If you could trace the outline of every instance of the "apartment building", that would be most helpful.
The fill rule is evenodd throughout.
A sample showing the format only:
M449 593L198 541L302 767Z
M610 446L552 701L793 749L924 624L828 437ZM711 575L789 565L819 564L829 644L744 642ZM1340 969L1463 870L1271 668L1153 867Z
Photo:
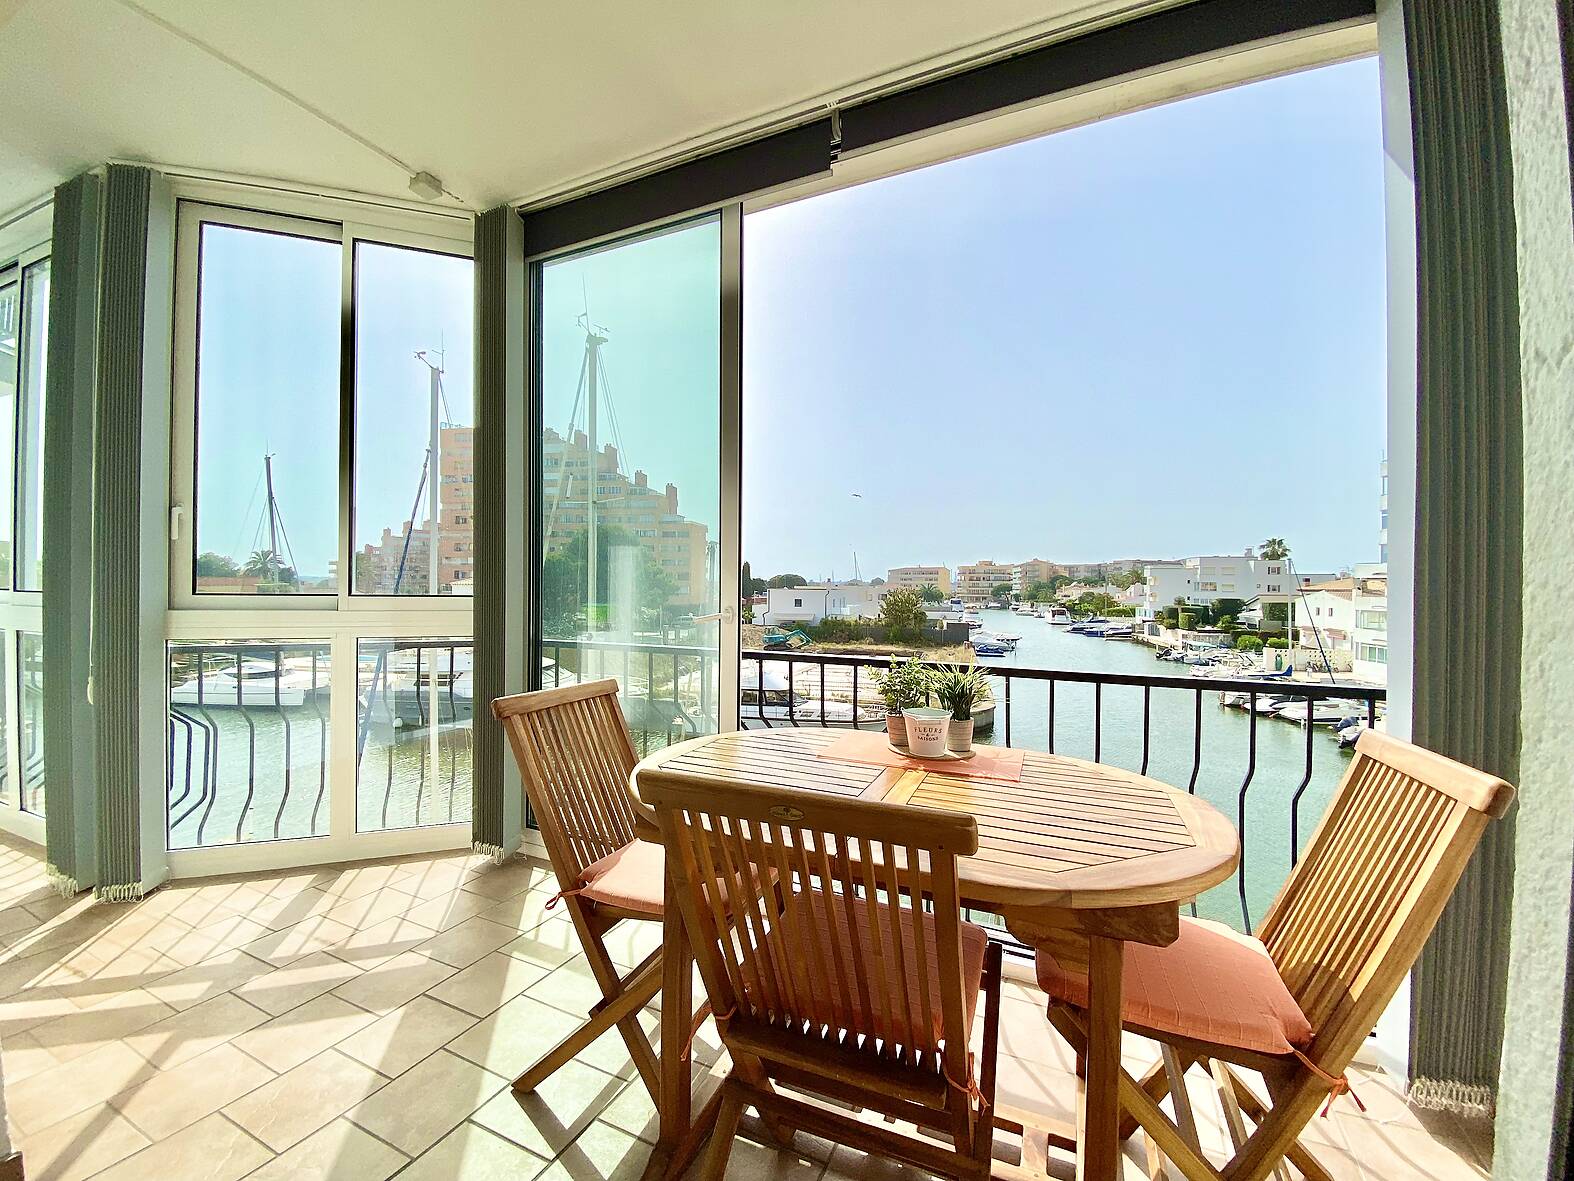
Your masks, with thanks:
M993 588L1002 583L1013 584L1014 565L997 563L989 560L982 560L971 564L958 567L954 592L968 606L980 606L991 601Z
M1014 594L1019 597L1025 597L1027 590L1035 584L1067 573L1066 567L1060 564L1041 559L1034 558L1017 564L1013 567L1011 581Z
M888 569L886 582L887 588L917 591L927 585L934 585L940 590L943 596L950 598L953 588L952 571L946 566L905 566Z

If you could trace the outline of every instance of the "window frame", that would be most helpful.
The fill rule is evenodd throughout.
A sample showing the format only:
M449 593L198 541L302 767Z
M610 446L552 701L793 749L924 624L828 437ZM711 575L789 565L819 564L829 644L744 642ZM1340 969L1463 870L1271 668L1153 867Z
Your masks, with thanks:
M454 623L462 618L461 632L469 631L470 596L390 595L353 593L356 334L354 297L356 245L384 245L469 259L474 256L470 237L413 230L403 226L253 209L182 198L177 214L174 380L171 435L169 611L249 612L268 617L277 613L342 613L375 618L393 612L418 612L430 618L417 629L427 634L452 635ZM337 584L331 593L288 595L221 594L196 590L197 446L198 321L202 227L209 224L330 242L340 249L340 334L337 472Z

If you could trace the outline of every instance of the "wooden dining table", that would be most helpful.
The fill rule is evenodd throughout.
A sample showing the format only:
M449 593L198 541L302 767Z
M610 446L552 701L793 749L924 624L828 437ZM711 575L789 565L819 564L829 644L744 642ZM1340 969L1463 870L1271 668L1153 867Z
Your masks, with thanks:
M1009 932L1025 944L1086 965L1089 980L1082 1125L1075 1133L1079 1177L1087 1181L1114 1181L1120 1175L1121 987L1125 944L1168 945L1178 937L1180 906L1233 874L1239 859L1239 838L1230 823L1209 803L1129 770L1063 756L1024 750L1016 778L986 779L959 773L960 763L939 761L892 767L825 756L846 731L782 727L705 736L672 746L644 758L630 776L637 795L642 775L657 768L701 774L716 780L787 787L969 814L978 821L978 852L958 862L963 905L1000 916ZM685 1056L692 1010L692 953L669 879L664 929L660 1126L656 1163L687 1157L705 1130L692 1125L690 1076ZM1046 1021L1044 1037L1058 1036Z

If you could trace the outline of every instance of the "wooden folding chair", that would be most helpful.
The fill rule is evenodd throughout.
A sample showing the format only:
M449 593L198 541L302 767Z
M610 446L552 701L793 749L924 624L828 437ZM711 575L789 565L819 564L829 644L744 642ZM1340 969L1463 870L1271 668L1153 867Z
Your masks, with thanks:
M1418 956L1489 821L1504 815L1514 790L1501 780L1397 739L1368 730L1305 854L1279 892L1254 940L1215 923L1183 919L1180 938L1167 948L1128 945L1122 998L1125 1029L1160 1041L1165 1060L1140 1083L1123 1072L1119 1089L1131 1132L1138 1124L1189 1181L1255 1181L1283 1171L1286 1159L1311 1181L1329 1181L1329 1174L1298 1139L1310 1118L1350 1089L1344 1073ZM1038 978L1050 998L1049 1019L1080 1054L1085 1044L1086 977L1074 944L1039 953ZM1200 1151L1182 1075L1194 1062L1212 1071L1236 1154L1220 1171ZM1269 1094L1264 1100L1244 1081L1236 1066L1261 1073ZM1173 1122L1158 1104L1167 1092L1174 1095L1177 1119Z
M635 836L642 826L654 838L654 821L630 789L629 776L637 760L617 699L618 683L610 679L495 699L492 713L505 728L559 886L559 895L574 925L602 995L583 1026L571 1033L514 1081L514 1091L527 1094L612 1027L617 1027L653 1100L660 1094L657 1058L637 1019L640 1012L662 985L660 947L625 977L620 974L605 945L606 934L621 920L661 922L664 908L664 857L662 845Z
M743 1108L753 1105L778 1139L790 1140L794 1128L885 1155L943 1175L979 1179L988 1176L993 1136L994 1068L999 1016L1000 946L960 916L956 860L977 850L976 822L961 814L834 797L811 791L716 782L692 773L660 772L642 777L641 787L660 824L674 886L721 1036L734 1063L720 1090L701 1177L722 1177ZM846 1107L879 1113L946 1136L951 1145L860 1121ZM981 988L986 999L981 1073L975 1076L968 1045ZM777 1092L776 1081L829 1103Z

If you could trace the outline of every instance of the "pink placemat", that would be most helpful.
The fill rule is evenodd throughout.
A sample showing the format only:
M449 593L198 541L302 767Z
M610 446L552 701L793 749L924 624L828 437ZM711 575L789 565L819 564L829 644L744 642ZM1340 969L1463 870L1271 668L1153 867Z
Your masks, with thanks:
M829 744L818 753L819 758L877 765L908 770L921 770L965 777L973 777L1012 782L1020 780L1023 762L1023 750L989 746L976 746L974 757L970 759L920 759L902 754L892 748L886 735L872 732L851 731Z

